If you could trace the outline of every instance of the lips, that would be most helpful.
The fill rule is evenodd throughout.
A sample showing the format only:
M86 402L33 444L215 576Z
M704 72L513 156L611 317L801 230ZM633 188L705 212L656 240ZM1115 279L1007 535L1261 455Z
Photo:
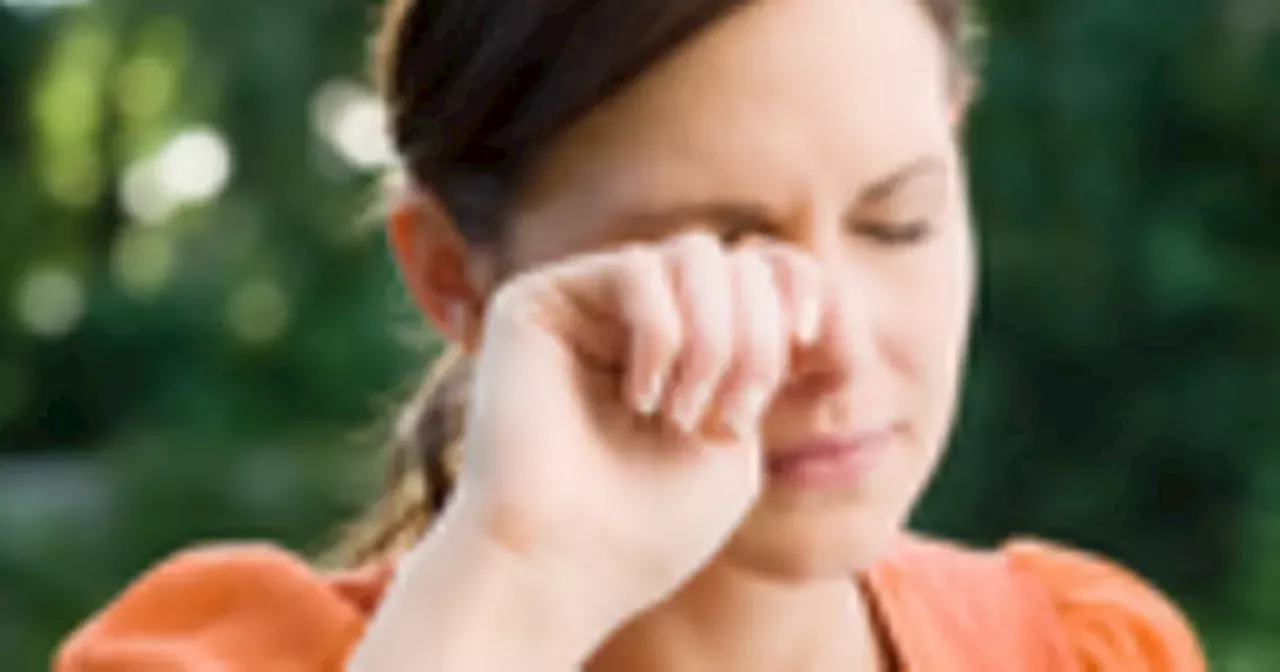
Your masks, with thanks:
M766 466L769 476L775 481L808 488L823 488L852 486L863 480L867 474L879 461L896 436L893 428L880 429L840 436L819 436L786 444L767 455Z

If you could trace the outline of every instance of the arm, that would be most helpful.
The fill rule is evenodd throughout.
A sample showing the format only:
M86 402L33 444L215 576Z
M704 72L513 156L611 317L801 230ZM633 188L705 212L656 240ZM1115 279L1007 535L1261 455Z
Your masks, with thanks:
M482 536L474 526L457 524L447 515L406 559L348 668L349 672L496 672L516 670L535 672L564 672L579 667L607 634L611 619L592 617L582 600L565 599L565 591L557 591L545 572L536 572L527 560Z

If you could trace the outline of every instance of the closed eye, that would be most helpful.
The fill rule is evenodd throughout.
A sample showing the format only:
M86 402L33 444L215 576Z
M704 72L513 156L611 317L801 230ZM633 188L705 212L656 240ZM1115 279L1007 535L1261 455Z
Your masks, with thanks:
M721 230L720 237L724 244L731 248L740 246L751 240L763 238L770 238L774 235L767 227L756 225L745 225L728 227Z
M879 244L892 247L907 246L923 242L933 231L932 223L924 218L907 222L882 222L866 220L859 222L854 226L855 232Z

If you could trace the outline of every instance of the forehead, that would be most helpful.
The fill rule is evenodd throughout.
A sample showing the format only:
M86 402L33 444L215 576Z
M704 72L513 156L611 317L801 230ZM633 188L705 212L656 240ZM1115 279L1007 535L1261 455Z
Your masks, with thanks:
M823 201L839 199L921 155L943 153L950 142L945 56L932 24L917 0L759 0L714 26L577 123L535 163L519 200L524 221L515 227L516 238L539 248L534 257L554 255L556 246L573 245L600 233L569 222L606 221L616 210L658 206L662 200L732 199L777 200L778 207L814 207ZM554 236L538 222L556 222Z

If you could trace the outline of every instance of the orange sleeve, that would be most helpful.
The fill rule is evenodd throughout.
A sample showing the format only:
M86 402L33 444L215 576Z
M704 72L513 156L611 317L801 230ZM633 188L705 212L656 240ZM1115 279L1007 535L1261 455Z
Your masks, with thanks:
M346 585L322 577L292 555L271 546L222 546L186 552L161 563L130 586L115 600L73 634L54 656L53 672L164 672L227 671L316 672L341 669L362 633L366 619L367 582L345 579Z
M1026 541L1008 544L1003 553L1018 574L1045 588L1044 593L1062 623L1064 649L1081 669L1092 672L1204 672L1207 666L1202 649L1189 622L1171 601L1125 568L1096 556L1043 543Z

